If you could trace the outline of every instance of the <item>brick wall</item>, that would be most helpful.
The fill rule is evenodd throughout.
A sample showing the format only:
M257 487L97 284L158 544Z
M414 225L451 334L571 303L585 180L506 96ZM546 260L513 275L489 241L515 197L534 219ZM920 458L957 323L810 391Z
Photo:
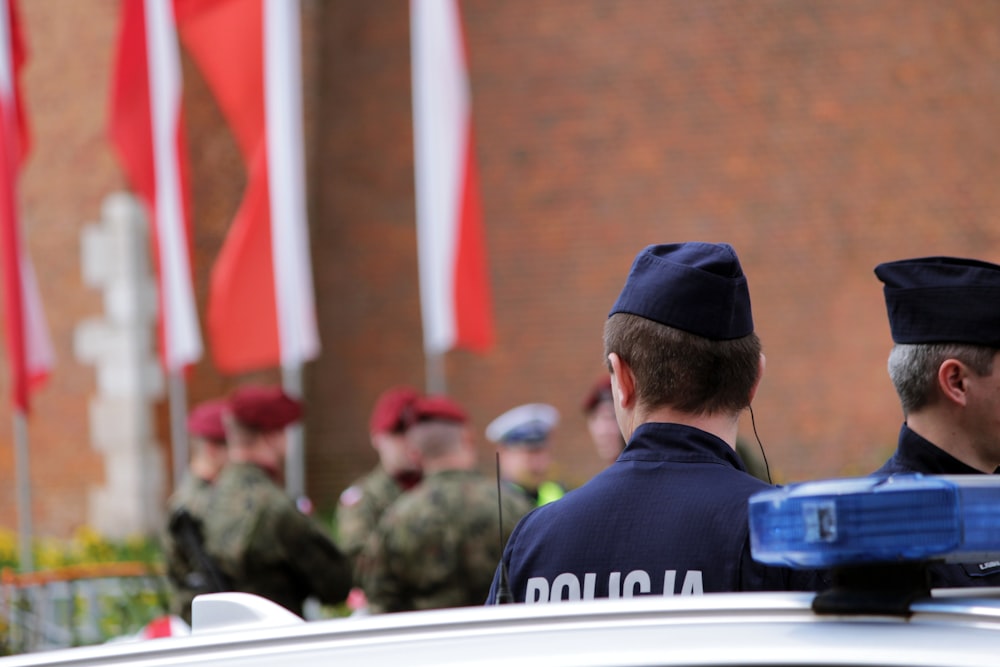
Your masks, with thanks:
M732 242L743 259L769 364L754 406L757 425L776 480L867 473L889 456L901 418L884 366L890 343L875 263L908 256L955 253L1000 262L1000 77L1000 5L971 1L904 0L821 2L706 0L694 3L653 0L463 0L498 345L486 356L454 351L446 357L448 388L468 406L490 462L482 430L493 416L523 401L551 401L564 415L555 451L560 475L579 483L598 469L577 405L601 369L601 326L637 250L649 243L696 239ZM375 460L365 435L368 413L377 393L392 383L424 384L415 246L407 2L303 2L310 214L323 356L306 368L308 489L321 507ZM71 359L68 336L75 321L99 309L96 295L81 290L74 235L122 179L101 135L117 2L22 2L33 56L27 87L37 145L24 180L30 252L49 266L41 285L60 349L60 366L39 399L32 429L38 523L44 531L63 532L80 523L80 492L101 467L81 437L93 375ZM193 157L197 290L203 313L209 267L241 194L243 174L234 145L195 70L186 62ZM191 400L212 396L247 378L222 378L207 358L192 374ZM0 525L13 525L10 438L0 430ZM74 474L64 473L56 461L72 461ZM741 435L753 439L748 419Z
M889 2L806 3L513 1L502 3L464 2L478 146L497 321L498 347L486 357L453 352L448 359L448 387L468 403L478 426L519 401L550 401L564 413L556 455L566 479L582 480L596 469L577 406L585 387L600 370L600 327L636 251L647 243L693 239L732 242L743 258L768 359L767 373L754 405L758 429L777 480L869 472L890 454L901 417L884 368L890 341L874 264L906 256L947 253L999 260L997 131L992 120L1000 101L998 8L982 3ZM317 452L311 460L313 488L335 490L373 457L345 458L364 438L362 414L380 388L395 381L422 381L413 244L406 8L340 2L323 13L321 25L332 37L321 87L331 101L316 198L323 222L315 231L316 251L340 267L323 282L326 352L312 372L311 389L336 407L311 422ZM364 108L364 114L337 113L342 108Z

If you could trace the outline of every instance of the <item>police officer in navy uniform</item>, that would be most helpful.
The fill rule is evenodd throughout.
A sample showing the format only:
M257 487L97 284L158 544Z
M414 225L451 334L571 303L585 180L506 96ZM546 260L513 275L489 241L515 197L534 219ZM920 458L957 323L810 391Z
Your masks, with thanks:
M896 451L886 463L873 474L881 476L898 473L955 474L993 474L1000 465L1000 281L1000 265L971 259L948 257L923 257L879 264L874 273L882 281L893 345L887 369L900 399L904 417ZM930 573L932 587L1000 586L1000 562L933 565Z
M814 575L756 564L750 554L747 500L752 494L772 487L748 474L735 450L739 414L750 404L765 366L760 341L754 332L747 281L731 245L694 242L648 246L637 255L622 291L605 324L604 345L618 422L629 444L617 461L556 503L540 507L522 519L508 543L488 600L495 603L503 589L503 569L513 601L535 602L734 591L814 589L820 584Z
M513 492L521 494L535 506L541 506L559 499L565 494L566 490L562 484L548 477L552 459L551 450L551 435L559 421L559 412L554 406L542 403L530 403L517 406L498 416L486 428L487 439L499 445L499 471L506 488Z

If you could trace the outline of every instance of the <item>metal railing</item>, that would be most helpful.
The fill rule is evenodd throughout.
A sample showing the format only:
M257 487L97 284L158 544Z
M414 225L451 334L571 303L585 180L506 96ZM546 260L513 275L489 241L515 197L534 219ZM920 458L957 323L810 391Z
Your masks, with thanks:
M168 590L161 568L145 563L126 562L71 566L46 571L18 573L10 569L0 570L0 655L31 652L100 643L114 637L134 632L155 617L164 614L167 608Z

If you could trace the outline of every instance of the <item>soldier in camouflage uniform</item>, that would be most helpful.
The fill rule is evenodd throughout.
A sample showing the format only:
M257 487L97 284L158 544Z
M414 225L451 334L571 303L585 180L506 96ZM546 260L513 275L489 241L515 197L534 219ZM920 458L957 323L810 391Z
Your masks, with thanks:
M227 460L226 439L222 419L225 401L213 400L196 405L188 415L187 425L191 455L187 473L167 502L168 520L161 535L170 589L170 611L191 624L191 602L196 595L213 591L210 583L197 565L197 559L185 546L185 537L179 534L178 514L184 510L192 517L199 529L209 503L214 483Z
M233 590L253 593L267 598L302 616L304 600L311 596L326 604L337 604L345 600L351 586L351 572L349 563L320 525L299 511L291 499L277 483L282 477L286 447L285 428L301 416L301 404L277 388L248 386L234 392L229 401L229 410L224 416L228 439L229 463L218 478L210 507L204 521L206 550L229 580Z
M394 387L384 392L377 400L370 419L371 444L378 454L379 462L375 468L350 486L341 494L336 513L338 537L337 544L355 564L357 559L385 510L404 492L415 486L421 479L420 464L407 446L405 436L406 422L419 393L410 387Z
M435 608L480 605L485 601L496 565L501 554L500 534L506 540L519 519L532 508L522 496L513 493L502 495L503 525L499 528L497 493L495 482L477 471L475 446L466 427L466 415L459 405L444 397L427 397L417 401L414 412L414 424L407 430L407 439L421 456L426 478L421 484L397 500L383 515L362 556L361 574L371 613L380 613Z

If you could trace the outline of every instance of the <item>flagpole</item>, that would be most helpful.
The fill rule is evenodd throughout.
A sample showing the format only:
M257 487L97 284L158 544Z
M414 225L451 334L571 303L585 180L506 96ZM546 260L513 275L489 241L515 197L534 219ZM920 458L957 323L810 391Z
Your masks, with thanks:
M447 389L446 376L444 364L444 353L440 352L426 352L425 356L426 390L428 394L443 394L447 393Z
M470 91L459 0L410 0L411 70L418 270L424 337L426 383L428 391L444 393L447 387L444 355L450 350L461 347L484 352L492 343L493 334L490 314L481 207L471 122Z
M286 458L286 475L285 479L286 491L293 499L297 500L305 494L304 453L304 436L301 423L296 423L289 426L286 430L288 441L288 454ZM302 364L292 364L282 366L282 384L286 393L297 399L302 399Z
M30 572L34 570L32 543L33 543L33 533L31 499L31 488L27 422L24 411L20 408L15 408L14 415L14 432L16 459L17 493L19 537L19 559L21 572Z
M188 448L188 441L186 428L187 398L186 384L182 370L172 370L169 375L169 400L173 461L173 488L176 490L186 475L189 455Z

